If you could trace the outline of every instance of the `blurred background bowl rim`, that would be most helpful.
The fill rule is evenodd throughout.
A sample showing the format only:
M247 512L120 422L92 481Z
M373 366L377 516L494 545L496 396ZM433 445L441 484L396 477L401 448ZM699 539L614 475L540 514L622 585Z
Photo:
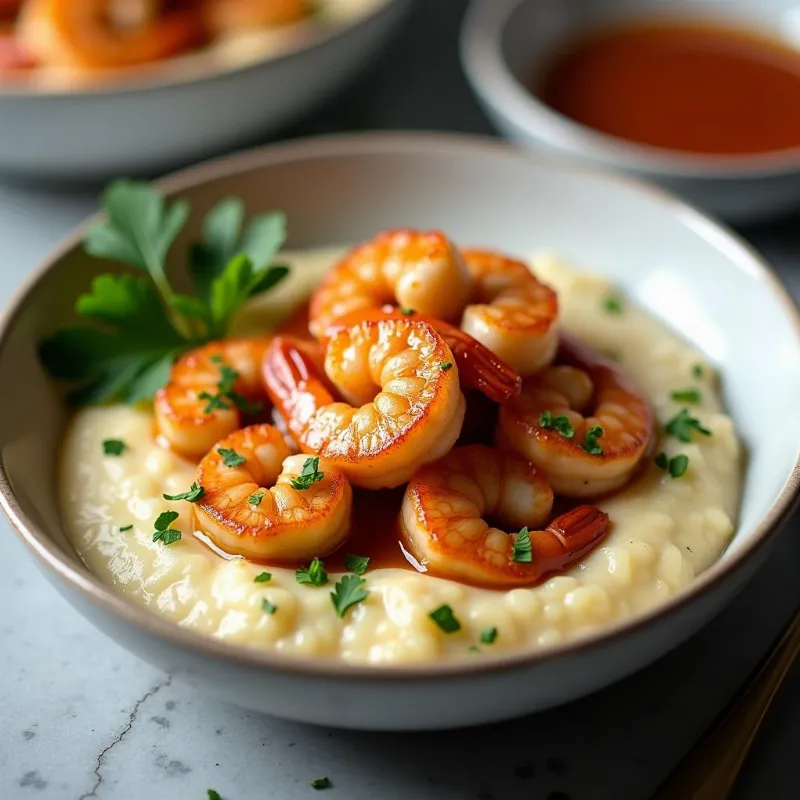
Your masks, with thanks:
M460 40L461 61L466 75L475 92L498 115L507 117L517 129L566 155L588 159L616 169L640 172L663 177L727 180L755 179L786 176L800 173L800 146L783 150L756 154L728 155L689 153L657 147L605 133L576 121L547 105L518 79L509 65L502 43L512 17L523 4L535 4L538 0L472 0L462 24ZM697 0L698 10L720 7L709 0ZM683 6L676 18L687 12Z
M73 87L26 87L0 82L0 99L55 100L137 95L166 91L230 78L239 74L259 69L269 64L289 61L328 44L344 34L367 25L380 14L388 12L390 7L407 5L411 0L375 0L374 6L346 23L330 26L318 25L318 30L311 37L279 51L250 59L240 64L223 65L215 61L214 49L208 48L189 54L198 64L180 75L182 59L186 54L134 67L103 71L104 79L94 84L79 84Z
M515 671L570 657L590 654L593 650L617 644L655 624L668 620L747 566L746 562L770 542L800 497L800 451L777 496L740 548L726 559L721 557L673 597L649 610L572 641L555 644L539 652L522 648L486 661L469 660L388 666L353 664L332 659L305 659L222 641L185 628L118 593L85 566L77 555L70 558L26 512L11 486L4 460L0 457L0 506L16 535L36 557L37 563L62 580L91 604L167 644L213 659L302 677L392 683L423 679L438 680L475 677ZM675 196L635 178L526 152L490 137L440 132L378 132L322 135L268 145L217 158L173 172L155 183L169 197L222 178L298 161L364 155L452 155L456 150L466 156L493 151L495 155L532 163L548 170L572 173L605 183L617 183L662 205L716 249L726 248L729 260L758 274L793 326L800 347L800 310L778 275L752 246L723 224ZM88 227L101 219L98 212L77 226L31 272L0 313L0 349L2 353L34 291L81 241Z

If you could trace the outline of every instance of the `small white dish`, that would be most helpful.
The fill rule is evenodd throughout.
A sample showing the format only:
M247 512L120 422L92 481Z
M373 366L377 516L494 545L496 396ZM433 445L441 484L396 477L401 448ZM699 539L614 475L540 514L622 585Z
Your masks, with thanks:
M409 0L326 0L330 7L326 18L244 36L194 54L135 69L106 73L91 83L75 84L76 76L32 76L30 83L0 86L0 173L27 178L90 181L126 175L155 174L252 142L255 137L273 134L341 89L374 55L396 27L410 5Z
M558 113L533 95L523 82L576 35L617 23L635 20L689 20L758 30L796 46L800 40L800 4L795 0L622 0L569 0L474 0L462 27L461 46L462 63L468 78L486 112L504 135L522 144L586 164L611 168L654 182L732 223L750 223L781 214L800 206L800 147L779 153L750 156L712 156L677 153L627 141L593 130Z
M0 384L26 390L0 392L0 505L49 580L90 621L133 653L184 680L242 706L301 721L361 729L434 729L482 723L518 716L573 700L619 679L648 664L694 633L728 602L764 560L778 528L800 492L800 417L795 410L800 391L800 314L771 269L746 244L698 212L667 195L627 179L538 160L494 141L446 135L364 135L323 138L279 145L223 159L179 173L161 183L163 191L188 198L196 212L185 235L195 237L202 213L223 196L242 196L250 213L282 207L289 219L290 247L304 248L361 241L390 226L439 227L456 239L523 255L541 248L562 254L569 262L610 277L652 315L666 322L707 355L721 374L725 400L749 454L737 532L722 558L665 605L582 638L541 651L409 667L354 666L322 659L309 660L225 643L181 627L122 596L88 570L69 545L59 513L55 466L68 413L58 391L37 362L35 342L70 318L73 299L103 265L86 258L79 245L85 229L78 230L37 269L0 319Z

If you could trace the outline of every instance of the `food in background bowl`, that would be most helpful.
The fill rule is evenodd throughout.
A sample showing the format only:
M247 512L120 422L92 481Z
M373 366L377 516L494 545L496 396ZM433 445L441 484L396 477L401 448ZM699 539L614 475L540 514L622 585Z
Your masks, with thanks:
M108 220L87 234L88 252L148 268L154 280L130 275L98 276L76 310L104 324L63 330L42 344L41 358L54 376L79 381L76 399L91 406L77 412L65 439L61 465L62 510L72 542L87 565L121 592L182 625L230 642L308 658L324 656L356 663L414 663L542 649L636 615L676 594L719 557L733 534L740 487L740 449L732 421L724 414L712 369L699 352L627 301L606 280L582 274L555 257L539 255L527 263L502 253L463 248L439 232L389 231L352 250L280 251L285 234L282 214L263 214L243 228L243 205L226 199L204 221L205 240L191 247L188 265L197 296L176 294L162 275L166 252L189 214L181 200L168 205L146 185L119 183L106 195ZM144 239L129 236L133 216L144 224Z

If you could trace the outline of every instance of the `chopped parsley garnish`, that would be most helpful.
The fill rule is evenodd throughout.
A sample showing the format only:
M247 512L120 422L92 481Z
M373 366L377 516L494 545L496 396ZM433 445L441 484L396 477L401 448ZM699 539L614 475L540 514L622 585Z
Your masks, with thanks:
M455 616L451 606L444 604L437 608L428 615L436 624L441 630L448 634L456 632L461 629L461 624Z
M257 575L254 579L254 583L260 583L269 582L272 577L271 573L264 571Z
M176 501L185 500L191 503L196 502L204 496L205 491L204 487L193 481L188 491L174 495L163 494L163 499L170 501Z
M684 475L688 467L689 459L685 454L680 454L670 459L667 456L663 451L656 457L655 462L658 467L664 471L668 471L672 478L678 478Z
M306 459L302 468L301 475L296 478L291 479L291 486L297 490L303 490L307 489L314 483L320 481L324 477L324 473L318 471L319 461L319 457L311 457Z
M531 563L533 559L532 556L532 547L528 526L524 527L516 534L512 550L512 561L519 563Z
M481 632L480 639L483 644L493 644L497 637L498 633L498 629L495 627L490 627L485 629Z
M453 366L453 362L445 362L440 364L440 369L442 372L446 372L450 370Z
M400 306L399 309L400 313L404 314L405 315L412 315L416 313L416 309L408 307Z
M248 504L252 506L258 506L263 500L265 495L265 491L261 490L255 492L248 497Z
M228 410L230 406L219 393L213 395L206 391L203 391L198 395L199 399L206 400L207 403L203 410L203 414L210 414L216 410Z
M318 778L310 782L311 787L316 790L322 790L326 789L331 788L333 784L328 777L321 777L323 778Z
M366 572L370 559L369 557L365 557L352 554L347 554L345 557L345 565L348 570L360 576Z
M603 308L607 313L614 314L621 314L623 310L623 302L621 297L617 295L608 295L603 301Z
M366 584L366 580L358 575L352 575L348 574L343 576L335 585L334 589L331 593L332 602L337 615L342 619L345 613L350 607L364 601L370 593L362 587Z
M573 438L575 432L569 420L566 416L560 416L553 418L552 413L548 410L544 410L540 416L539 423L543 429L547 430L552 429L556 430L559 434L566 438Z
M119 529L120 532L125 532L130 530L134 528L133 524L127 524L129 525L121 526Z
M200 393L199 398L208 401L203 413L210 414L216 409L225 410L230 408L231 404L241 411L253 414L261 410L262 406L258 403L252 403L246 398L234 390L235 381L240 377L238 372L226 364L222 363L222 357L218 354L212 357L212 361L220 364L220 379L217 384L217 393L213 395L206 391Z
M102 442L104 455L115 456L120 456L128 447L124 441L119 439L107 439Z
M314 558L308 567L303 566L297 569L295 574L297 582L301 584L308 584L319 587L328 583L328 574L324 567L323 562L318 558Z
M679 402L694 403L700 403L702 400L701 392L695 388L690 388L690 389L674 391L670 394L671 399Z
M212 789L207 789L207 800L223 800L219 794L216 790Z
M155 531L152 538L152 542L160 541L165 545L169 545L181 539L183 534L179 531L174 529L168 529L161 531Z
M265 598L262 601L262 609L266 614L272 615L278 610L278 606L275 605Z
M597 440L604 435L603 429L599 426L596 425L589 428L585 435L585 440L579 445L588 455L603 455L604 451Z
M247 459L236 452L235 450L227 448L219 448L217 451L222 458L224 465L231 468L238 467L245 463Z
M155 531L152 537L153 542L161 541L165 545L169 545L182 538L181 532L169 527L179 516L178 512L172 511L164 511L159 515L154 524Z
M710 436L712 432L700 424L699 420L692 417L687 409L682 409L679 413L668 422L666 426L666 432L680 441L686 443L691 442L694 431L706 436Z
M271 289L285 277L289 268L271 263L285 240L285 216L278 211L257 215L244 227L244 202L234 198L223 199L203 218L202 241L192 243L184 253L169 253L190 216L190 206L184 199L168 200L152 185L142 181L118 180L109 185L103 196L104 219L88 231L82 244L88 256L127 265L131 272L101 274L93 278L74 305L81 323L62 329L39 343L39 359L52 378L73 382L78 386L70 400L88 405L120 400L129 403L151 398L166 382L175 359L187 350L225 337L234 314L249 298ZM195 293L176 293L166 275L167 260L186 262Z
M692 367L692 373L694 377L698 378L702 378L704 374L704 370L702 365L697 364Z

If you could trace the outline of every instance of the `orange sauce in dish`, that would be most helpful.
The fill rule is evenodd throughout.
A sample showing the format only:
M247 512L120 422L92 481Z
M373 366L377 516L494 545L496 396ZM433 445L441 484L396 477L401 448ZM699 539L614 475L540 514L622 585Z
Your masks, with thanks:
M590 128L630 141L676 151L714 155L754 155L800 147L800 51L776 39L737 28L676 22L634 24L598 31L572 43L544 70L534 75L530 85L535 95L560 113Z

